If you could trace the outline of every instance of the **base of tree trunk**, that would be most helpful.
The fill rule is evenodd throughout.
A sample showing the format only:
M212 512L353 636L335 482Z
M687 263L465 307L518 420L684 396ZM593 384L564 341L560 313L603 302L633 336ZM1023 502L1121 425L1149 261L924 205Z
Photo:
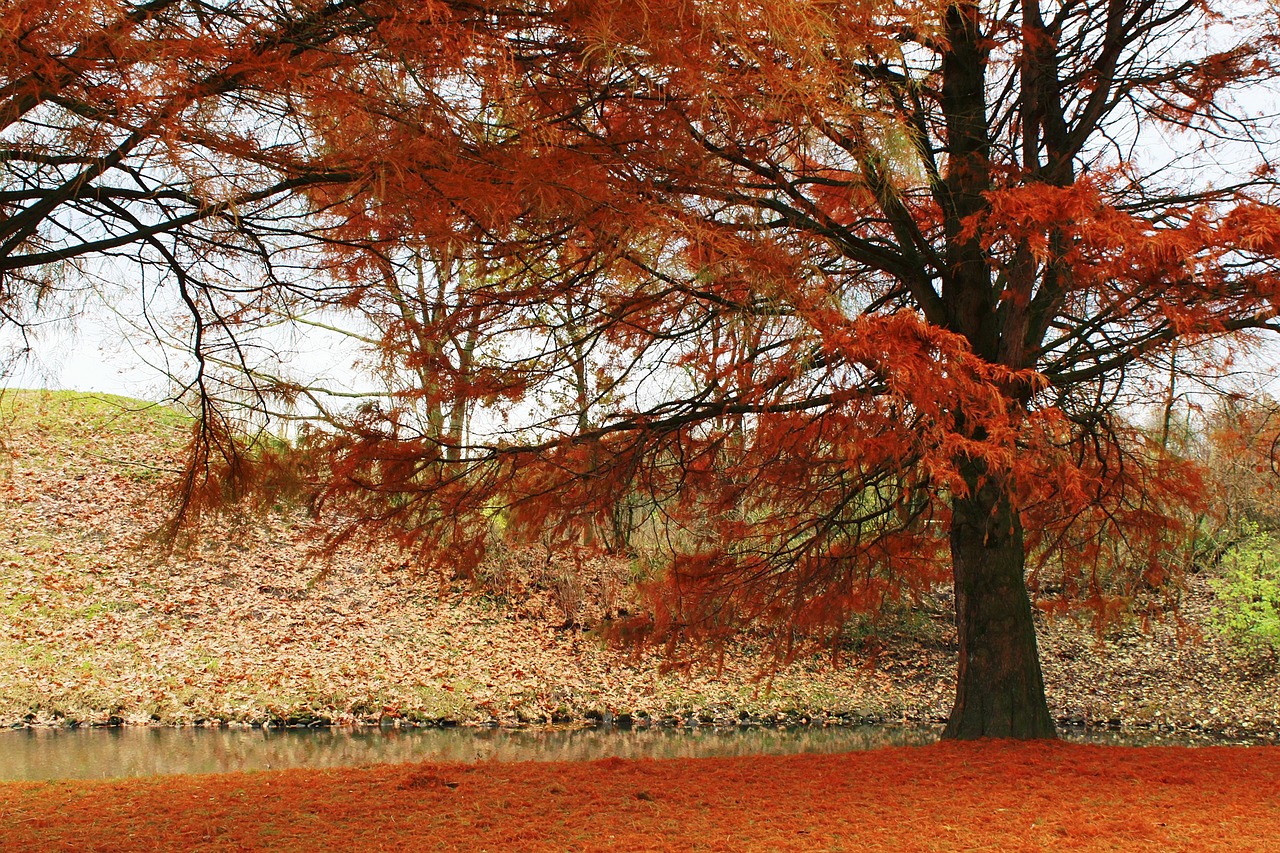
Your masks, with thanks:
M950 739L1007 738L1025 739L1056 738L1056 729L1047 706L1031 607L1024 580L1025 552L1021 525L1004 489L990 478L975 477L975 487L970 496L953 500L951 539L959 646L957 696L943 737Z
M1038 696L1033 691L991 689L986 685L979 685L975 690L971 685L961 700L959 688L956 701L943 734L944 739L969 740L983 738L1037 739L1053 739L1057 737L1056 728L1042 694Z

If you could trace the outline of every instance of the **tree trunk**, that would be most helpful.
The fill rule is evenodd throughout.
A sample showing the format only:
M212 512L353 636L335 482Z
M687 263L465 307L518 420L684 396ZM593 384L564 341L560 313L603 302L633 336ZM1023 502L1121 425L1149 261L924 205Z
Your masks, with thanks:
M996 478L982 477L980 466L968 462L965 479L971 483L969 496L954 499L950 538L955 586L959 657L956 699L944 735L946 739L1007 738L1027 739L1056 737L1055 727L1047 707L1030 602L1024 580L1025 555L1023 533L1017 513L1012 510L1007 487Z

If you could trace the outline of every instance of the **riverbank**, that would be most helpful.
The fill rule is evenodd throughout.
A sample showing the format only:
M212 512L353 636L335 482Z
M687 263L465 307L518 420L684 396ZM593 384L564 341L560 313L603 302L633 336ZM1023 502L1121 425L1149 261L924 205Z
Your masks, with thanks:
M232 723L237 725L382 724L405 726L450 723L525 725L611 720L654 725L825 722L934 722L945 717L952 698L955 648L947 600L941 596L884 622L860 646L876 656L804 657L765 678L748 642L711 668L672 669L656 654L635 655L603 645L593 630L609 611L623 604L632 566L623 561L593 561L582 576L536 551L509 552L489 563L486 593L454 579L416 576L400 554L365 543L319 557L299 513L218 522L190 550L164 556L149 538L165 516L163 494L187 433L184 419L165 409L140 410L128 400L8 391L2 406L6 469L0 493L0 722L9 726ZM1280 682L1273 662L1241 660L1205 627L1213 599L1205 578L1191 579L1180 619L1096 635L1087 620L1039 618L1040 642L1051 709L1061 724L1217 733L1274 740L1280 732Z
M0 844L7 850L371 850L564 851L947 851L964 849L1083 851L1273 851L1280 812L1280 751L1223 747L1138 749L987 741L824 755L560 763L384 765L344 770L299 770L110 781L0 784Z

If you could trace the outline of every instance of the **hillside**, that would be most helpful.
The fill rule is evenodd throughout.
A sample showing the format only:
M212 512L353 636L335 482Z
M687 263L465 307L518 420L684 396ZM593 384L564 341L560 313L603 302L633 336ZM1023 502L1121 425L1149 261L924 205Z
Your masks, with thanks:
M164 488L174 475L190 422L172 410L120 398L56 392L7 391L0 403L3 449L0 497L0 724L376 722L542 723L579 721L609 714L667 723L693 715L720 722L872 719L934 721L945 715L951 701L954 647L945 597L890 620L879 628L877 659L813 657L759 680L759 663L745 646L727 657L719 670L664 671L659 657L605 647L590 630L605 597L623 596L631 568L624 562L591 564L587 580L574 580L559 562L535 551L507 552L485 568L499 592L475 593L467 583L414 573L399 553L367 543L318 555L309 518L293 511L208 525L190 548L165 555L152 538L166 515ZM1051 709L1061 722L1198 729L1276 737L1280 729L1280 677L1268 662L1242 663L1203 627L1213 598L1203 578L1191 579L1180 626L1170 620L1144 632L1135 625L1099 639L1085 621L1041 621L1040 636Z

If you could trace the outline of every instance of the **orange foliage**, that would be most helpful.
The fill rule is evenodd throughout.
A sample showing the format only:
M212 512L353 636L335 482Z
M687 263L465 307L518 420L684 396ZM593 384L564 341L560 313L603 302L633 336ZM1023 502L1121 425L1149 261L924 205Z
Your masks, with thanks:
M0 192L0 270L12 295L47 285L47 264L123 248L174 283L189 316L204 434L183 494L191 510L239 491L234 478L267 483L223 436L227 407L247 406L261 418L307 410L319 420L304 469L315 505L419 549L424 561L469 569L497 531L565 547L632 548L618 507L639 507L640 528L667 556L651 616L630 627L666 639L719 640L745 623L768 622L784 655L796 640L835 639L849 613L954 577L965 685L1012 694L974 707L1039 707L1033 735L1048 727L1023 576L1027 555L1043 559L1032 582L1111 610L1139 583L1161 585L1173 574L1164 553L1183 504L1199 496L1195 471L1170 461L1125 422L1135 383L1169 348L1278 327L1274 126L1245 114L1233 92L1276 78L1278 37L1273 19L1221 22L1212 49L1198 33L1220 15L1210 3L1086 0L1069 8L1042 3L719 0L454 2L243 0L218 13L187 0L155 0L150 6L26 4L0 12L0 29L26 34L0 53L0 112L12 189ZM357 405L272 373L251 344L283 317L326 312L346 317L388 386ZM1125 153L1170 125L1178 129L1172 162ZM1258 160L1218 179L1205 152L1229 145ZM434 296L415 268L425 256L436 260ZM219 455L231 474L195 488Z
M7 783L0 786L0 841L6 850L309 850L320 849L452 850L817 851L946 851L966 849L1085 851L1273 851L1275 826L1280 817L1280 757L1273 748L1126 748L988 741L845 754L556 764L407 765L324 771L304 770L98 782Z

